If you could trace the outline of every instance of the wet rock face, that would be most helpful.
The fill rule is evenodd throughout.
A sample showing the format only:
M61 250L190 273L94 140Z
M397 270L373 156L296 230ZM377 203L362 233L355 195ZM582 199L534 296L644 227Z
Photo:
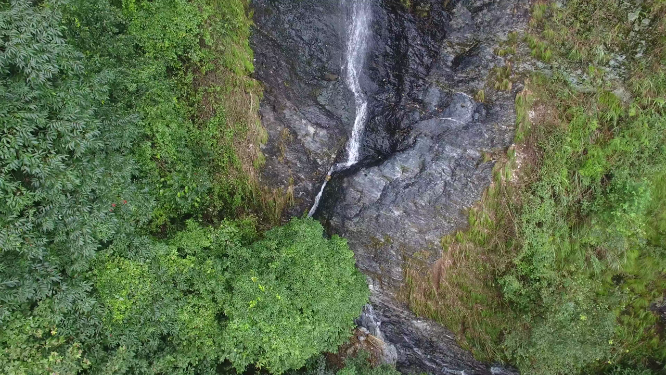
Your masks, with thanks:
M296 205L289 210L288 216L300 216L309 208L323 179L336 157L345 146L355 115L354 98L341 77L346 44L347 11L338 0L324 1L295 1L253 0L255 28L252 39L252 46L255 53L255 64L256 78L263 83L265 89L260 111L263 125L268 132L269 138L263 150L267 161L262 175L265 185L272 187L294 187Z
M472 206L491 182L492 162L484 161L483 153L506 149L512 142L515 119L513 102L518 86L511 91L494 90L492 69L506 65L494 52L499 42L526 24L529 0L369 0L372 12L367 54L359 81L368 101L368 116L361 149L361 161L351 169L334 174L324 193L317 215L332 232L347 237L360 269L368 275L373 286L373 319L360 320L361 325L387 342L388 358L397 357L398 368L408 373L459 374L502 374L502 370L479 363L457 346L451 334L438 324L418 319L393 298L403 283L406 263L414 259L430 264L441 256L440 238L467 225L465 210ZM356 112L354 96L345 83L345 56L348 36L350 0L253 0L256 27L252 41L255 54L256 77L266 86L261 107L262 122L270 137L263 151L267 161L262 177L265 184L272 187L293 185L296 203L286 216L301 215L309 210L330 167L345 158L345 146L352 129ZM475 100L483 89L485 101Z
M447 94L445 111L435 117L422 120L411 126L410 147L392 155L380 164L362 169L353 175L336 179L331 188L331 198L325 196L327 214L331 214L330 225L349 240L356 254L358 265L380 285L391 290L399 289L403 279L404 264L418 252L421 260L433 263L440 255L440 241L442 236L452 232L466 223L465 209L473 205L491 181L492 163L483 163L482 151L509 145L501 142L503 136L510 133L510 129L501 126L487 127L480 121L487 120L499 123L502 119L500 114L493 113L464 94Z
M389 343L385 347L385 356L394 360L399 370L406 374L477 375L518 375L517 371L503 367L485 364L474 359L472 355L459 347L456 343L454 335L440 325L424 319L419 318L401 306L396 305L395 301L385 294L375 293L371 298L372 305L366 307L358 322L360 326L365 328L373 335Z
M366 90L370 99L371 113L366 128L363 152L365 163L355 171L336 175L325 192L319 215L333 231L347 238L357 257L359 267L387 292L393 293L402 286L405 264L416 257L427 264L433 263L441 254L440 239L467 224L465 210L474 204L491 181L492 162L484 162L483 154L508 148L513 138L515 92L495 91L491 70L506 63L493 53L497 45L511 31L521 28L526 20L527 0L481 1L416 1L408 12L400 2L377 1L374 8L373 41L368 60ZM473 99L483 90L484 102Z
M369 98L370 115L366 125L363 149L366 160L382 160L406 146L404 141L410 130L410 112L417 108L415 101L427 82L430 67L437 58L439 49L446 37L446 23L450 15L442 8L443 1L433 1L424 17L416 16L399 1L376 1L373 8L372 47L368 54L368 63L365 70L369 76L365 88ZM424 2L418 9L425 7Z

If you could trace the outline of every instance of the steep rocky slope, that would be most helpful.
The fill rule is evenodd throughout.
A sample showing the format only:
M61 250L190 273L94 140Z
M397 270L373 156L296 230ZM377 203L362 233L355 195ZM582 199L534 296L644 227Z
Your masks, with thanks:
M506 62L494 53L498 43L510 33L523 27L527 17L528 0L411 1L368 0L371 13L367 52L359 81L368 101L368 115L363 136L360 163L332 175L316 214L332 231L347 238L356 255L359 268L369 276L373 291L373 318L360 319L371 330L380 327L384 338L396 347L398 367L406 371L428 371L434 374L465 373L499 373L500 369L481 364L457 347L450 333L433 323L417 319L397 302L395 296L404 282L405 262L416 261L431 265L440 256L440 237L466 225L465 210L476 202L490 182L493 163L483 156L510 146L514 127L514 96L519 87L496 86L498 68ZM263 124L269 132L263 181L270 186L294 187L296 202L287 215L301 215L309 210L330 168L347 157L345 149L356 115L354 96L345 80L345 60L351 20L350 1L328 0L278 1L254 0L256 30L252 41L256 56L256 76L266 85L261 110Z

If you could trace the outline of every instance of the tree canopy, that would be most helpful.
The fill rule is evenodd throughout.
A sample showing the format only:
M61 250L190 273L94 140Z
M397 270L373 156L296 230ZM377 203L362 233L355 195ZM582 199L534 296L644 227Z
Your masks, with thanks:
M304 365L308 359L325 350L333 350L350 336L353 321L369 297L367 287L343 238L326 238L320 224L310 219L298 219L262 233L254 216L238 207L239 195L229 194L233 186L248 186L241 175L223 167L215 150L217 143L205 141L208 136L227 137L225 127L212 128L196 118L196 94L191 74L216 60L223 51L205 48L216 32L233 32L233 28L206 29L220 20L212 17L212 9L226 11L225 17L241 17L235 27L248 28L243 0L229 2L172 0L158 1L56 0L40 2L13 0L0 3L0 372L10 374L76 373L115 374L184 374L227 373L253 366L278 374ZM227 69L223 74L244 75L248 71ZM225 148L226 156L233 156L233 148Z

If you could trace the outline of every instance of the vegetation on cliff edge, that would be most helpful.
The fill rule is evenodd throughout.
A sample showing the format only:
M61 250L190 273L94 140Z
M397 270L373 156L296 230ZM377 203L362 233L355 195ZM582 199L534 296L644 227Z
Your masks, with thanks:
M252 71L252 53L248 46L250 19L246 0L46 0L1 0L0 13L0 372L4 374L205 374L236 373L255 366L279 374L302 365L325 349L331 351L346 340L369 294L363 276L355 269L353 255L342 238L324 238L322 226L311 220L295 220L267 231L280 215L280 193L259 188L255 172L262 162L259 144L266 140L255 113L261 96L259 85L248 76Z
M516 144L495 166L495 181L480 204L469 212L470 228L443 239L443 256L427 279L414 267L405 296L414 310L442 322L457 333L460 342L484 361L502 360L516 365L525 374L570 374L575 373L644 374L664 370L666 355L662 323L653 309L663 301L666 284L666 95L666 2L658 0L629 1L573 0L565 2L538 1L533 7L529 30L523 35L513 34L497 52L509 58L508 72L528 61L526 53L536 59L537 72L525 75L525 88L515 101L518 114ZM514 69L513 80L521 73Z

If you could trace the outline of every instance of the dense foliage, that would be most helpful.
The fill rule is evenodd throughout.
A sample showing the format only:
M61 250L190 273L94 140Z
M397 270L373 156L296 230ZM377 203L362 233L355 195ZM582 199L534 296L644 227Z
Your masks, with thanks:
M266 220L263 210L278 207L260 199L250 169L259 165L258 155L242 155L236 150L239 142L258 142L255 119L249 115L258 103L239 104L250 95L258 102L257 85L246 76L251 70L251 52L246 44L250 25L245 1L54 0L41 2L14 0L0 3L0 372L8 374L57 374L227 373L253 366L279 373L303 366L309 358L344 343L369 292L344 240L337 237L325 239L322 226L311 220L296 220L263 233L251 212Z
M129 259L120 255L132 250L116 247L98 256L99 266L94 269L94 284L99 292L99 302L103 307L102 318L104 330L110 337L104 339L109 347L124 348L122 356L130 356L154 372L175 372L174 367L205 369L212 368L223 359L229 359L237 369L242 370L253 364L276 373L303 366L309 358L324 350L332 351L346 339L367 293L363 278L353 266L353 256L341 238L323 239L321 225L311 220L294 220L286 226L270 230L257 241L250 226L245 228L227 224L218 229L202 228L192 222L170 242L151 245L155 255L147 259ZM123 363L114 359L109 365ZM127 367L130 372L137 372L136 368ZM165 334L171 339L164 343Z
M538 2L534 7L530 29L522 41L515 33L498 52L517 64L525 50L540 62L545 71L529 74L525 90L517 98L518 123L517 144L496 168L496 180L481 205L470 212L470 230L446 238L441 285L432 286L412 274L409 295L412 306L418 311L442 321L458 333L460 341L485 360L501 359L515 364L526 374L610 373L615 374L642 374L665 370L666 346L663 341L663 323L650 308L663 300L666 289L666 237L664 217L666 170L666 5L663 1L621 2L574 0L565 2Z
M326 361L324 357L320 357L316 359L311 360L305 368L290 373L290 375L399 375L400 373L394 368L388 365L384 364L377 366L371 364L369 353L362 351L355 356L347 358L344 364L344 368L338 370L330 368L331 367Z

